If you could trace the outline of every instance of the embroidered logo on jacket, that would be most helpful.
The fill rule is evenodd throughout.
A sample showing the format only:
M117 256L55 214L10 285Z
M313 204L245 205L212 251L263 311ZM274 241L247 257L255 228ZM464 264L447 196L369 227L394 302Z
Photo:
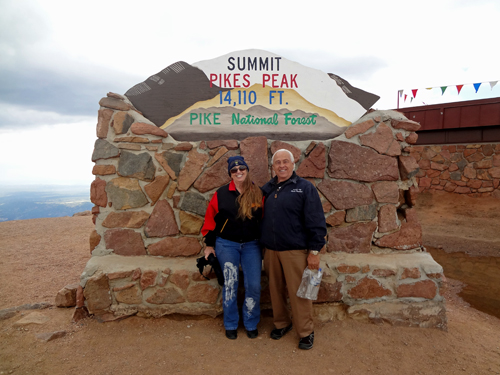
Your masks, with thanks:
M297 189L293 189L292 188L291 193L303 193L302 189L298 189L298 188Z

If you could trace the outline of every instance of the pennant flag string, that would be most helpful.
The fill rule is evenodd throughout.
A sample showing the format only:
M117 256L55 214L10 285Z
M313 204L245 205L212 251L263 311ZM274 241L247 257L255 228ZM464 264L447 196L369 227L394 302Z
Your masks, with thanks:
M483 82L478 82L480 83L472 83L476 93L477 93L479 89ZM470 85L470 82L469 84L465 84L455 85L459 94L464 86L466 85ZM491 91L495 86L496 86L499 81L495 81L489 81ZM416 98L417 93L419 89L412 89L411 91L413 95L413 98ZM449 86L440 86L441 90L443 96L446 90ZM403 95L405 90L398 90L399 96L400 97L404 96ZM431 90L434 88L438 88L436 87L427 87L426 90Z

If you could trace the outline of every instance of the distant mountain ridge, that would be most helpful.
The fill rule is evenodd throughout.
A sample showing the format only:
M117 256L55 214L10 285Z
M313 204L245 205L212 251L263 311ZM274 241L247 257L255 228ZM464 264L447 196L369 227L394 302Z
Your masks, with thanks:
M89 188L83 188L71 191L63 191L55 189L51 191L43 190L18 189L17 191L1 191L5 189L0 189L0 222L5 221L68 216L72 216L76 213L91 210L94 204L90 202L89 195Z
M181 113L196 102L211 99L218 95L220 90L225 91L229 89L222 89L214 85L210 88L210 83L207 77L203 71L183 61L179 61L169 66L156 74L151 76L143 82L134 86L127 91L125 95L140 112L157 126L163 125L166 120Z

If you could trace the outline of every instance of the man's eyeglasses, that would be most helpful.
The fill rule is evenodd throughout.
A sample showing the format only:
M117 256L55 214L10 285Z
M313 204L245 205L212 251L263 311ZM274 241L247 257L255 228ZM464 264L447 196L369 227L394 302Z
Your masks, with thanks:
M234 174L238 172L239 171L245 171L247 168L244 166L239 166L241 167L237 167L233 168L230 170L231 174Z

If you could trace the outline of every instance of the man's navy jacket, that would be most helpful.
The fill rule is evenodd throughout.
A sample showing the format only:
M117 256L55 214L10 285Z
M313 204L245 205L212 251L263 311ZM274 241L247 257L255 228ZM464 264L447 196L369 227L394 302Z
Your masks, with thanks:
M261 244L266 248L279 251L290 250L315 250L320 251L325 244L326 226L322 204L318 192L312 183L298 176L293 172L292 177L283 183L278 184L276 176L262 187L265 198L264 209L264 215L261 228Z

